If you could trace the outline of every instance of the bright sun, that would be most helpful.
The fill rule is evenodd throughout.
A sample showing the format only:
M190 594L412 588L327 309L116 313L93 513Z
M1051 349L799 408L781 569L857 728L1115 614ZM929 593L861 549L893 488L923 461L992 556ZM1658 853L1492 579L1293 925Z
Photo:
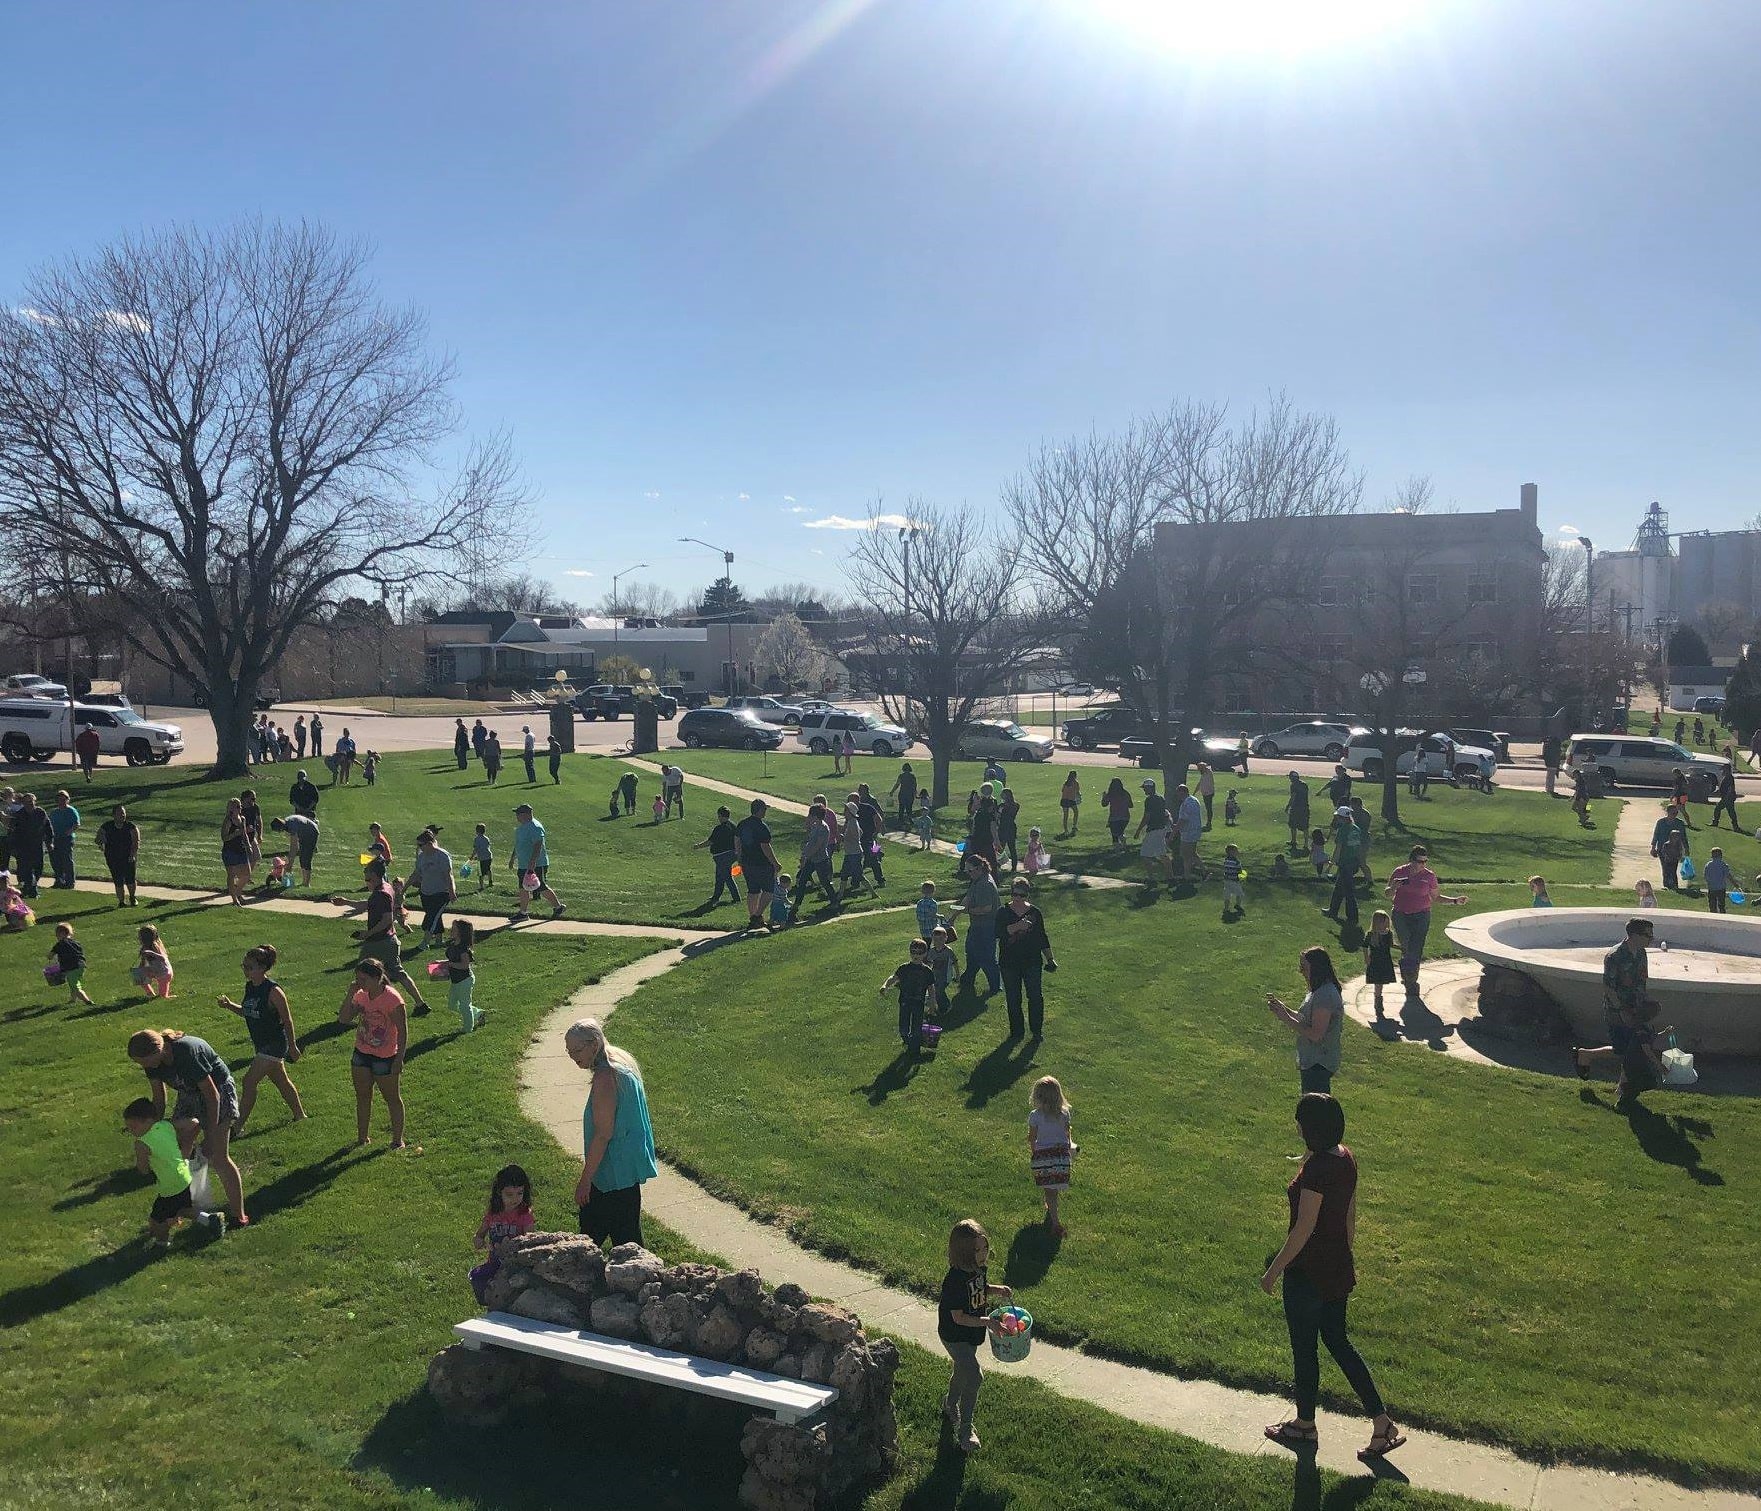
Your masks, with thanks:
M1090 12L1175 55L1204 56L1298 55L1329 51L1389 33L1422 11L1425 0L1083 0Z

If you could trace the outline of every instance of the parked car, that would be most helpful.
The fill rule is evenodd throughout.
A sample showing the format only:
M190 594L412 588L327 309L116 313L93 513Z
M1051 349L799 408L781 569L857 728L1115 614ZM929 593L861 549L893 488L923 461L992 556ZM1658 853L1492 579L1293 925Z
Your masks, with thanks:
M1395 770L1398 776L1408 776L1418 764L1432 779L1489 784L1496 773L1497 759L1492 749L1462 743L1446 732L1421 733L1402 729L1395 734L1396 751ZM1348 769L1371 781L1380 780L1384 774L1386 755L1381 734L1367 730L1360 735L1354 735L1344 761Z
M1313 756L1336 762L1343 759L1354 735L1369 732L1362 726L1318 720L1304 720L1260 737L1252 743L1252 752L1257 757L1271 759L1283 756Z
M1122 740L1142 736L1145 722L1136 712L1121 704L1113 704L1065 721L1062 732L1065 743L1072 749L1091 750L1106 744L1115 744Z
M1509 764L1511 760L1509 748L1510 733L1483 729L1456 727L1447 731L1461 744L1492 750L1497 760L1503 764Z
M711 694L705 689L689 689L677 684L663 684L659 690L662 695L672 698L678 707L689 709L705 707L711 703Z
M770 724L792 726L800 725L803 710L799 705L785 703L769 695L739 695L728 699L725 706L730 709L748 711L761 720Z
M844 712L842 706L826 699L815 697L801 697L803 698L789 700L792 705L799 708L805 714L815 712Z
M969 724L958 740L956 753L960 758L1023 761L1049 761L1055 750L1054 741L1049 737L1032 733L1018 724L1004 721L976 721Z
M612 723L625 715L634 716L639 696L636 686L627 684L599 684L584 690L571 701L588 723L600 717ZM658 690L653 696L658 715L662 719L672 719L678 712L678 702L662 690Z
M1705 695L1698 697L1694 700L1692 711L1696 713L1722 715L1726 702L1725 695Z
M1668 739L1626 735L1579 734L1572 736L1567 753L1568 771L1585 765L1598 771L1605 788L1620 784L1671 787L1674 771L1681 768L1692 779L1695 773L1721 774L1725 764L1722 758L1690 751Z
M66 703L26 696L0 698L0 754L9 764L22 765L34 760L49 760L72 751L74 734L90 726L100 735L100 754L122 755L130 766L166 763L185 748L180 726L145 720L131 709L73 703L71 711Z
M132 703L125 693L90 692L80 701L89 705L116 708L133 709Z
M252 702L257 711L266 711L274 708L280 697L280 688L260 689ZM210 707L210 697L208 689L203 685L198 683L191 686L191 702L194 707L205 708Z
M1233 770L1240 761L1238 741L1221 736L1203 737L1200 730L1192 730L1192 734L1199 738L1200 757L1216 771ZM1130 737L1120 741L1119 752L1122 758L1144 768L1160 769L1163 764L1161 747L1148 737Z
M68 688L64 685L32 672L9 675L5 681L3 697L23 696L64 700L68 697Z
M845 734L849 733L857 750L880 756L903 755L915 743L904 729L887 723L870 713L831 709L823 711L804 710L795 735L797 741L815 754L826 754L841 742Z
M680 718L676 730L677 737L688 748L776 749L783 743L782 730L765 723L746 710L708 707L686 711Z

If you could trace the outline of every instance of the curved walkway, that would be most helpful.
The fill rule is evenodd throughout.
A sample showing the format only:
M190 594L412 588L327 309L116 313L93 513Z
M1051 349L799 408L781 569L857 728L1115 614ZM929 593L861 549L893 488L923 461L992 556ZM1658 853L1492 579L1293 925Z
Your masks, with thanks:
M1408 1427L1409 1440L1385 1472L1423 1488L1531 1511L1759 1511L1761 1496L1734 1491L1689 1489L1661 1480L1576 1466L1538 1464L1499 1448ZM758 1268L772 1283L786 1278L859 1314L867 1325L938 1353L935 1306L914 1294L879 1283L874 1276L796 1245L779 1229L756 1221L664 1164L643 1198L646 1211L696 1245L735 1266ZM1180 1434L1235 1453L1282 1455L1260 1434L1262 1424L1288 1416L1288 1400L1090 1356L1071 1348L1040 1342L1033 1352L1031 1374L1049 1388L1151 1427ZM676 940L674 944L584 987L542 1021L520 1068L521 1108L571 1153L579 1148L582 1074L562 1050L563 1031L578 1017L591 1014L605 1020L638 986L677 967L711 943L740 937L719 931L649 925L597 923L563 918L518 925L522 932ZM1366 1473L1353 1454L1368 1433L1365 1420L1322 1411L1318 1464L1347 1476ZM313 899L265 898L250 906L308 916L337 917L336 904ZM157 899L229 906L225 892L142 886L140 893ZM484 919L485 933L516 926L507 919ZM108 882L81 881L79 891L110 892Z
M882 1284L871 1274L811 1252L665 1165L643 1195L646 1213L733 1266L758 1268L770 1283L788 1279L859 1314L866 1325L938 1353L935 1306L914 1294ZM1761 1511L1761 1497L1735 1492L1690 1490L1665 1481L1574 1466L1538 1465L1505 1450L1409 1428L1409 1441L1390 1463L1417 1487L1471 1497L1501 1506L1559 1511ZM1093 1357L1067 1347L1038 1343L1027 1371L1051 1389L1155 1428L1175 1432L1232 1452L1284 1454L1261 1434L1263 1424L1289 1416L1288 1400ZM604 1021L639 986L684 963L689 951L676 947L645 958L584 988L541 1022L521 1067L520 1106L571 1154L580 1150L583 1075L563 1050L563 1032L576 1018L590 1014ZM1366 1420L1321 1412L1319 1464L1345 1475L1366 1473L1353 1454L1369 1434Z

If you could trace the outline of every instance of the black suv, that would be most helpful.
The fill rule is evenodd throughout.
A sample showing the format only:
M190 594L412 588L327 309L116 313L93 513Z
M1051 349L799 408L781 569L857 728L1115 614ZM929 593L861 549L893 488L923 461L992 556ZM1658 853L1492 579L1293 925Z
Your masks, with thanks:
M727 748L752 750L777 749L785 738L781 729L767 724L746 711L721 708L690 709L680 718L676 730L677 737L688 748Z
M1104 744L1115 744L1124 739L1137 738L1145 733L1144 722L1136 713L1121 704L1106 706L1086 716L1067 720L1063 727L1064 742L1073 750L1095 749Z
M712 700L711 695L707 690L686 688L682 685L667 684L660 687L660 693L673 699L678 707L689 709L708 707Z
M599 717L613 723L625 714L633 717L637 705L638 693L634 685L622 684L590 688L573 699L574 705L589 723ZM653 696L660 719L672 719L678 712L678 703L663 690Z

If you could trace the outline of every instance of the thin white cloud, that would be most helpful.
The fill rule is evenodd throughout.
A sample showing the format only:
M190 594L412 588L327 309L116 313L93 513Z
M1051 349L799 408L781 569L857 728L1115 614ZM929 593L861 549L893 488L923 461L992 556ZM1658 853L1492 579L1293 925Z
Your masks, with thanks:
M783 495L783 503L794 504L796 501L795 497L790 495Z
M818 556L824 556L824 551L819 548L809 548L811 554Z
M1557 529L1556 533L1562 537L1575 537L1581 534L1577 527L1569 524L1562 524Z
M591 578L595 575L592 571L583 569L567 569L563 574L571 577L580 578Z
M17 306L16 313L21 317L34 323L45 325L56 326L60 324L58 319L34 307L28 306Z
M737 500L742 502L750 500L750 494L745 492L740 492L737 496Z
M821 519L803 522L803 528L848 531L868 531L885 528L904 528L918 523L907 516L896 514L885 514L862 519L854 519L834 514Z
M135 313L117 310L106 310L102 318L108 323L117 327L143 333L147 332L150 328L148 321L143 317Z
M807 512L806 507L797 504L784 508L781 512L792 514L798 514Z
M650 500L658 500L661 496L660 492L656 491L649 491L644 493L644 498Z

